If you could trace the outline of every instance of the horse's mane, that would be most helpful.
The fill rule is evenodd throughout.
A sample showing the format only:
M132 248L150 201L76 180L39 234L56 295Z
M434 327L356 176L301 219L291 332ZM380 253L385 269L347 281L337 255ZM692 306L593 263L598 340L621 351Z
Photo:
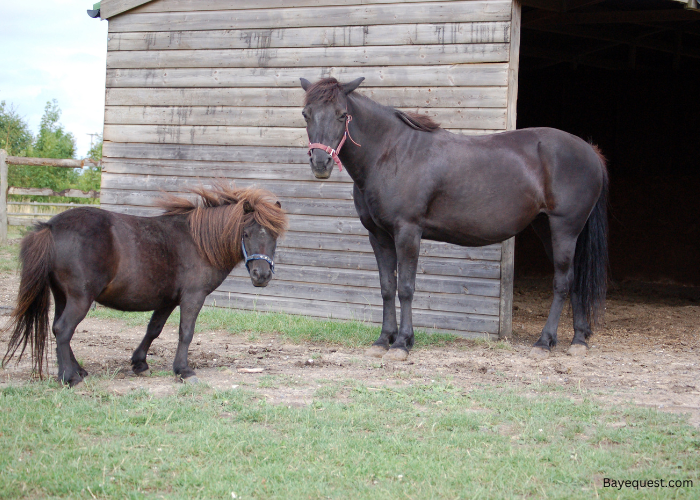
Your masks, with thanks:
M288 224L286 213L276 204L274 195L266 190L252 187L239 189L232 185L220 182L211 189L207 189L202 186L189 190L200 197L196 202L186 198L165 194L157 204L166 211L164 215L178 215L187 214L192 237L201 255L213 266L219 269L231 269L243 259L241 245L242 229L254 221L266 229L276 238L286 231Z
M342 84L338 82L338 80L332 77L324 78L311 85L306 92L305 99L305 105L314 103L335 102L344 92Z
M426 115L415 113L396 110L397 116L405 123L413 129L428 132L432 132L440 128L440 124L435 122L434 120Z
M331 77L322 79L310 86L306 92L305 99L305 106L314 103L335 102L344 91L342 84L336 78ZM433 132L441 126L428 116L410 112L404 112L399 110L395 110L396 115L407 125L416 130Z

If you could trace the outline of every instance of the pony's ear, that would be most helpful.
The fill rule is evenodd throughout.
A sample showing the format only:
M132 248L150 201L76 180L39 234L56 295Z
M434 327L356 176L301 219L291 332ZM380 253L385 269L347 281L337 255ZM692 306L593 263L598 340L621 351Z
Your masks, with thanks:
M345 95L347 95L356 89L362 83L365 78L366 77L361 77L348 83L342 85Z
M304 78L300 78L301 88L302 86L303 90L307 91L310 86L312 85L310 81Z
M243 209L245 214L249 213L254 212L254 208L253 207L248 201L244 201L243 204Z
M280 201L276 201L275 205L279 208L283 207L282 206Z

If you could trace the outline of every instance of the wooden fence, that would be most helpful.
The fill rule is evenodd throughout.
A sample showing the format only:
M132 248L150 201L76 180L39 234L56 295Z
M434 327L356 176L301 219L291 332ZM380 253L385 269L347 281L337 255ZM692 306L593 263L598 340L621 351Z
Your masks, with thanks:
M8 165L22 165L45 166L64 168L82 168L86 166L96 166L100 165L89 159L82 160L66 159L36 158L8 156L5 150L0 150L0 242L4 243L7 239L7 228L11 225L17 226L30 225L39 220L39 214L38 207L69 207L80 206L80 204L70 203L15 202L7 202L7 195L48 196L59 196L77 198L86 198L99 199L100 191L93 191L86 192L75 189L69 189L58 192L48 188L29 188L9 187L8 182ZM9 212L8 207L16 207L19 206L29 206L33 208L32 213Z

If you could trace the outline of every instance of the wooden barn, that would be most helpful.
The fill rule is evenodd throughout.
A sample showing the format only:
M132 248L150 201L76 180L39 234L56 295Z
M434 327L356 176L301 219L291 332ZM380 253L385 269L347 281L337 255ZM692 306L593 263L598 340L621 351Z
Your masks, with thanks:
M344 82L363 76L367 79L358 91L383 104L428 114L454 133L479 134L515 129L521 43L524 62L551 69L583 67L596 58L591 45L607 44L602 53L632 44L641 57L649 45L668 46L663 24L679 31L683 42L699 16L693 0L685 4L672 0L625 2L618 0L528 0L521 3L507 0L103 0L92 13L109 21L101 204L110 210L141 215L158 213L154 206L161 190L177 193L215 178L234 179L239 186L255 184L275 192L290 215L291 229L278 248L276 277L266 289L253 289L244 271L238 268L210 298L210 305L381 322L381 299L375 261L366 233L355 214L350 176L336 171L329 181L316 180L309 169L299 77L314 81L331 75ZM514 240L477 249L423 241L414 301L414 324L417 328L493 338L511 333ZM671 44L673 65L682 65L695 49ZM534 77L530 91L536 97L538 85L552 93L554 83ZM539 97L551 115L557 115L555 95ZM654 35L640 36L646 24L657 25ZM540 30L529 36L526 22ZM631 54L621 63L631 70Z

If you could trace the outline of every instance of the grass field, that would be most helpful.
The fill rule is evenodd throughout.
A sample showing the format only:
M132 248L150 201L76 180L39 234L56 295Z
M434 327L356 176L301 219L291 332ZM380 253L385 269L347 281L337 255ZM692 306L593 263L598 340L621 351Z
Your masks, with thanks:
M700 486L673 489L615 490L600 487L604 478L635 479L690 479L687 472L700 470L700 436L678 416L634 408L606 408L577 393L576 399L544 385L522 394L506 387L483 387L466 393L444 380L397 389L377 389L351 381L320 386L312 406L300 408L270 405L248 388L216 392L205 385L183 386L176 396L155 399L143 390L119 397L104 392L98 378L73 391L51 382L4 388L0 393L1 497L142 498L250 498L639 498L698 498Z
M685 416L636 407L632 404L606 404L604 394L572 386L478 382L466 389L449 376L406 379L397 371L393 385L374 384L374 374L359 380L317 380L312 403L301 407L267 403L265 389L307 383L303 378L267 374L229 390L216 390L204 383L177 387L172 395L157 397L142 388L122 395L110 390L110 377L92 376L72 390L53 382L0 383L0 498L91 498L384 499L403 498L468 499L551 498L563 499L618 498L700 498L700 431L689 425ZM375 326L357 322L344 323L292 316L205 308L198 322L198 330L218 330L217 335L256 335L273 333L292 343L342 345L350 348L368 345L379 333ZM694 481L679 488L605 488L605 479ZM89 316L138 326L147 324L150 314L126 314L99 308ZM417 345L426 350L452 345L456 338L418 332ZM0 247L0 274L16 270L16 245ZM155 372L145 385L162 377L173 378L170 371ZM489 343L487 348L512 349L508 343ZM178 323L177 312L169 322Z

